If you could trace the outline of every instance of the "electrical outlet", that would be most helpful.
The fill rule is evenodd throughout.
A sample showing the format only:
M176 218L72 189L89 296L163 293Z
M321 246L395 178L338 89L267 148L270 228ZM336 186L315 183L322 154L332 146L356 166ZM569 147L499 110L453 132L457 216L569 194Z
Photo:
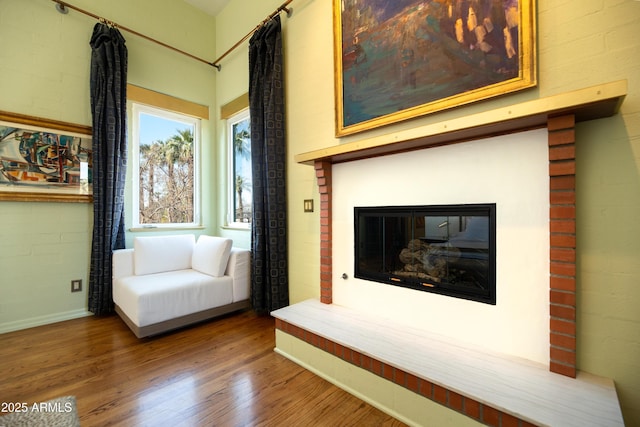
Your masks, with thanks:
M82 291L82 280L80 279L76 279L78 280L72 280L71 283L71 292L78 292Z

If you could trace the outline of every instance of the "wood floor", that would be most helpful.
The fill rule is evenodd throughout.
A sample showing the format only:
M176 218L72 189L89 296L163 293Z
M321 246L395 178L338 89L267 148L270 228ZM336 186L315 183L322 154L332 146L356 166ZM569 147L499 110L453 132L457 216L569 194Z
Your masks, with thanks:
M0 402L25 402L30 404L68 395L76 396L81 426L399 426L403 424L274 352L274 320L269 317L257 317L250 310L153 338L138 340L117 316L84 318L0 335Z

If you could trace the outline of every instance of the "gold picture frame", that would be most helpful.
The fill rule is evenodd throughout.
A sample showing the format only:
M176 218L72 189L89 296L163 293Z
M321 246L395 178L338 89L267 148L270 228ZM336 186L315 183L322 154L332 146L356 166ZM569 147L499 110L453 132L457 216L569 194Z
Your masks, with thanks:
M458 2L451 0L396 0L392 2L381 0L334 0L334 42L336 121L336 136L340 137L536 86L536 55L535 0L516 0L484 2L482 6L476 1Z
M14 113L0 111L0 201L51 202L80 202L89 203L93 201L91 181L92 157L92 127Z

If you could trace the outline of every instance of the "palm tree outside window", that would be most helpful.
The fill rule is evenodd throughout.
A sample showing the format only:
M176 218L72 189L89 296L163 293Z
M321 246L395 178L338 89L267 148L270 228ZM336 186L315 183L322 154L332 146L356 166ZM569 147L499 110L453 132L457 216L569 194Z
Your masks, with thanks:
M230 174L229 181L230 185L229 194L229 226L243 228L249 228L252 216L252 183L250 121L249 110L246 109L228 118L227 122L228 126L229 154L229 166Z
M133 108L133 171L134 175L133 184L133 228L196 226L200 226L198 170L199 119L173 112L134 103Z

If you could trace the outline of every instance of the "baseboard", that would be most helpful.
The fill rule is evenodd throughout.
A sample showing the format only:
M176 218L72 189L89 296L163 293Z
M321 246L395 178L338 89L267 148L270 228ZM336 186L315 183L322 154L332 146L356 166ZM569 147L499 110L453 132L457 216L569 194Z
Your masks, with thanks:
M0 324L0 334L10 332L26 329L39 326L45 325L78 318L90 316L94 314L84 309L78 309L80 310L75 310L34 317L11 322L8 322Z

